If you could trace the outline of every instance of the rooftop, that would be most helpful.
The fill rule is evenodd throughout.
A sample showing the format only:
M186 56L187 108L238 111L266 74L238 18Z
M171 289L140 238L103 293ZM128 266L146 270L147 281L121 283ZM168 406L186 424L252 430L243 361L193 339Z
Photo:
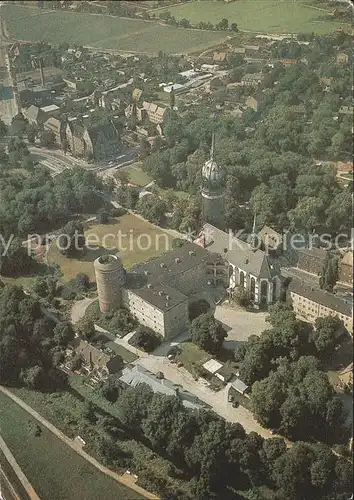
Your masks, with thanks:
M56 111L60 109L57 105L53 104L50 105L42 107L41 108L42 111L46 113Z
M276 262L272 259L263 251L259 249L253 250L248 243L246 243L238 238L234 237L219 229L209 224L205 224L202 231L205 237L205 248L210 251L222 255L232 264L238 267L243 271L248 272L254 276L260 278L270 279L280 274Z
M331 293L326 291L319 288L313 287L295 278L293 278L290 283L288 288L289 292L291 292L306 298L326 307L334 311L345 315L351 318L352 314L352 303L337 296Z
M146 302L151 304L156 308L164 312L186 301L187 297L176 289L164 284L154 284L148 283L147 285L141 288L130 288L131 292L140 297Z
M140 366L136 365L134 366L129 366L124 369L120 380L124 382L129 386L136 387L142 384L148 385L153 391L153 392L163 394L167 396L179 396L182 400L184 406L190 409L198 409L205 408L205 404L197 399L194 395L183 389L177 386L170 381L165 379L159 379L151 372Z
M182 247L175 249L153 259L145 263L138 264L132 268L132 272L144 274L149 277L147 280L152 282L157 278L161 284L164 280L180 274L199 265L201 262L207 262L209 256L209 252L197 245L186 241Z

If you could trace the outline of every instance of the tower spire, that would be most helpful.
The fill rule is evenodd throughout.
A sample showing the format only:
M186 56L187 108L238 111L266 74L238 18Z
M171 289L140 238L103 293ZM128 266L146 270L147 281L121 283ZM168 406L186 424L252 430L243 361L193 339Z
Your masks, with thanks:
M256 233L256 213L254 216L252 231L250 241L250 245L253 250L256 250L257 248L258 241L258 237Z
M210 155L210 159L212 160L214 159L214 155L215 139L215 132L213 132L212 135L212 142Z

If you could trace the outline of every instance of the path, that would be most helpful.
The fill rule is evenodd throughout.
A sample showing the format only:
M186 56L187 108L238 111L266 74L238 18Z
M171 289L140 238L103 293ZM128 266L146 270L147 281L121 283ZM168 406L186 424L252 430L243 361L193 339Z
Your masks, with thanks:
M4 455L6 459L14 471L22 485L25 489L28 495L31 500L40 500L40 498L37 494L29 481L21 469L12 453L1 436L0 437L0 448ZM16 498L18 498L16 494Z
M134 479L128 475L119 475L101 464L95 459L81 449L81 447L65 435L58 429L27 404L4 387L0 385L0 391L10 398L23 409L42 424L45 427L49 430L58 438L62 441L78 454L101 472L109 476L118 482L133 490L143 497L152 500L159 500L159 497L145 490L134 483ZM39 496L33 496L33 500L39 500Z
M87 307L96 300L97 300L96 296L95 298L85 298L79 301L75 302L71 310L71 320L72 324L76 324L85 314Z

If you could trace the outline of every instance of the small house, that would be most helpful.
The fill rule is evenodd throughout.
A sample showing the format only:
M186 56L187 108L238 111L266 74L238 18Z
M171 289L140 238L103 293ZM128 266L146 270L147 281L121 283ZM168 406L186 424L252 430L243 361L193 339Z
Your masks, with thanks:
M348 55L346 53L342 52L341 52L337 54L336 59L337 64L346 65L348 65L349 59Z
M245 396L249 391L249 386L248 386L239 378L235 378L230 384L228 394L228 400L231 401L236 397L239 395Z

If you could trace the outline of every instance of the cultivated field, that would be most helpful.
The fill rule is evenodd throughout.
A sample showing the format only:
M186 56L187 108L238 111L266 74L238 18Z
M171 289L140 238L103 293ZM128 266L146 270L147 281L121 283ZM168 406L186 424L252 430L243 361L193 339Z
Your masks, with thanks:
M2 436L24 472L42 500L76 500L80 498L87 500L109 500L113 498L118 498L124 500L137 500L138 496L136 492L131 491L98 471L45 428L41 427L41 435L36 437L33 431L37 421L31 417L21 408L4 395L0 393L0 426Z
M166 52L175 53L188 53L202 50L222 41L227 37L225 33L180 29L152 22L146 22L142 20L123 19L109 16L84 13L62 12L21 6L7 5L2 7L2 14L6 21L11 36L25 40L44 40L57 45L66 41L80 45L124 51L155 53L162 49Z
M131 214L127 214L119 218L111 220L109 224L103 225L91 224L84 233L91 246L96 244L93 238L97 238L99 249L86 249L76 258L67 258L60 253L58 246L54 243L51 247L48 253L48 264L58 264L63 272L63 281L68 281L76 276L80 272L88 275L91 281L95 281L93 261L101 255L111 253L119 255L126 269L130 269L133 265L150 259L167 251L172 246L172 237L161 229ZM121 245L119 250L119 236L116 235L121 235L120 240ZM148 240L152 241L148 248Z
M311 1L303 3L297 0L239 0L229 3L214 1L203 0L201 1L193 1L186 4L165 8L177 19L185 18L195 24L201 21L208 22L215 24L219 22L224 18L228 19L229 24L236 22L239 29L254 32L282 33L314 32L318 34L323 34L332 32L344 24L340 22L317 22L318 17L326 12L311 5ZM159 13L164 10L160 8Z

